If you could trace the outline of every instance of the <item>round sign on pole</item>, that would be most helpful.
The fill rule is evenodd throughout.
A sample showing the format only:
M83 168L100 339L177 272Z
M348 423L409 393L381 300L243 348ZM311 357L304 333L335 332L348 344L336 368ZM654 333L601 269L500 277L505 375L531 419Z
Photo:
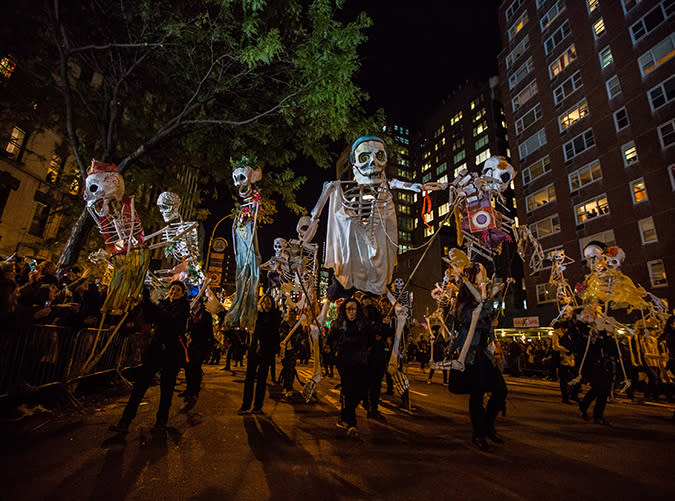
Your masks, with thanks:
M228 244L227 242L224 238L220 237L215 239L214 240L212 244L212 250L216 252L221 252L225 250Z

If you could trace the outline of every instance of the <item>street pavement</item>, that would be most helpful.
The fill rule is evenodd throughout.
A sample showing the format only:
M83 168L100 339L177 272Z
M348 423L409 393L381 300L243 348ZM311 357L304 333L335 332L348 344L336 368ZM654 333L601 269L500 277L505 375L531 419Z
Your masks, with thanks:
M576 406L561 404L557 383L525 378L508 378L507 416L498 416L498 429L506 443L483 453L472 444L467 397L449 394L438 370L431 385L425 384L426 373L410 368L413 412L398 409L400 398L385 395L382 410L388 422L368 421L362 408L358 409L359 439L349 437L336 425L339 403L338 377L321 380L316 398L307 405L297 394L290 404L281 400L280 388L272 386L264 406L265 415L238 416L245 370L238 368L235 375L216 366L205 366L204 388L193 411L181 411L182 399L174 398L167 436L151 435L159 394L158 386L151 387L126 438L107 431L109 425L118 421L126 401L128 390L88 404L84 412L37 416L3 424L2 479L1 500L304 500L360 499L565 500L675 500L675 427L672 404L632 403L624 399L609 404L605 413L611 427L582 421ZM299 366L300 377L305 380L311 373L309 366Z

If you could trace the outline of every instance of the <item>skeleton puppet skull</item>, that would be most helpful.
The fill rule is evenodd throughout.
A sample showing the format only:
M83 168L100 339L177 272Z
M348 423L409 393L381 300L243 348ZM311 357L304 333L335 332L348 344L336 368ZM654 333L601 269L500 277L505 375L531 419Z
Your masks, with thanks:
M393 284L395 288L395 291L399 293L403 288L405 284L405 282L401 277L394 279Z
M305 237L310 230L312 223L310 216L301 216L298 221L296 229L298 235L298 239L302 241L306 241Z
M170 222L180 217L179 212L178 213L181 203L181 199L177 194L170 192L162 192L157 199L157 205L165 222Z
M485 177L497 180L499 182L489 186L503 193L515 176L516 171L506 160L503 156L493 156L485 161L481 174L485 179Z
M273 246L275 253L275 257L281 257L284 252L287 248L288 247L287 240L279 237L274 240Z
M261 179L261 173L260 169L253 169L249 166L239 167L233 170L232 175L235 187L238 189L239 196L246 199L251 197L253 190L253 184Z
M587 260L588 264L592 271L602 271L605 267L605 258L604 253L606 246L600 242L592 241L587 244L583 251L584 257Z
M98 162L94 160L88 171L85 183L84 199L90 212L98 217L105 217L116 210L120 205L124 195L125 188L123 179L115 165Z
M352 164L353 172L356 182L360 185L368 185L379 184L383 182L385 178L385 169L387 162L387 154L382 139L372 136L358 138L353 144L350 155L350 160Z
M625 259L625 253L620 247L616 246L612 246L607 248L605 252L605 260L608 266L613 269L617 269L621 267L622 264Z

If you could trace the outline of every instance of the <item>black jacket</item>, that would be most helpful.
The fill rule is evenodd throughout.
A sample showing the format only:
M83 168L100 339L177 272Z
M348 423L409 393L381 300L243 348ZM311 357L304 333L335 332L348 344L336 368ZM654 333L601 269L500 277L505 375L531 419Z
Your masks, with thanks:
M258 315L254 332L251 340L250 353L254 353L263 359L270 360L280 351L280 335L281 315L279 311L274 308L268 312L260 311Z
M335 347L337 364L341 369L346 368L367 367L368 361L368 336L364 329L364 325L357 321L350 321L345 319L333 326L329 335L331 344Z

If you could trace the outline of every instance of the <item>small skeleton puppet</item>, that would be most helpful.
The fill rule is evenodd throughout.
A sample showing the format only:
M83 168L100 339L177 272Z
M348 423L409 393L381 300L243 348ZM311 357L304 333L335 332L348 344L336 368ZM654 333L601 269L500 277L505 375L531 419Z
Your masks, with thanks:
M546 257L541 245L527 225L513 226L513 232L517 245L517 251L523 263L527 262L526 257L530 247L533 249L529 259L530 274L533 275L544 269L544 260Z
M140 294L144 278L150 262L148 250L144 243L143 226L135 209L133 198L124 197L124 181L118 170L116 165L93 160L85 181L84 199L87 204L87 209L95 221L104 240L113 270L106 298L101 309L102 315L97 337L100 333L107 313L124 314L99 354L95 356L96 342L89 358L85 362L83 370L88 370L96 364L107 348L126 318L130 309L134 306Z
M318 308L316 301L315 291L318 269L317 262L318 244L304 243L302 239L309 226L309 220L308 216L302 216L297 226L298 238L288 241L282 238L275 239L274 244L275 255L260 267L263 269L272 270L278 274L281 292L286 299L287 309L296 309L301 313L299 319L282 342L282 347L286 344L300 324L309 317L313 322L310 326L310 343L313 349L314 365L313 376L308 380L303 389L303 395L306 401L310 400L318 383L321 379L321 374L319 340L319 331L314 322Z
M556 301L559 312L564 315L563 311L570 308L575 308L577 305L576 297L573 290L566 279L564 275L568 265L574 263L574 259L567 257L563 249L554 250L549 253L549 258L551 262L551 274L549 278L549 284L556 284ZM556 318L553 323L558 319Z
M499 211L503 199L502 192L506 190L515 175L515 169L502 156L494 156L486 160L480 175L472 174L462 171L450 186L450 199L456 205L455 214L457 221L458 241L460 245L466 239L469 258L475 253L490 259L501 251L502 242L512 240L514 221Z
M334 181L325 183L320 197L311 213L311 223L302 240L307 243L314 237L324 205L329 202L329 213L327 229L325 267L333 269L336 281L344 290L357 289L379 296L387 293L396 262L398 247L397 219L391 189L400 189L419 192L445 188L437 183L420 184L404 182L395 179L387 180L385 172L387 154L383 140L374 136L363 136L353 143L349 159L352 165L354 181ZM323 324L329 305L326 301L318 318L319 325ZM397 326L397 337L394 342L394 347L399 347L403 324ZM397 313L397 320L405 313L401 307ZM391 355L397 364L398 350ZM328 298L332 301L338 298L340 294ZM392 302L399 307L392 295Z
M391 293L399 304L407 308L408 312L412 312L412 300L411 295L409 291L404 290L405 282L406 281L402 278L399 277L394 279L392 284L394 289Z
M205 286L206 278L199 263L200 254L199 249L198 222L184 222L179 211L182 199L176 194L171 192L162 192L157 199L157 205L163 218L167 225L153 234L147 236L146 240L158 236L160 241L152 244L149 248L164 247L165 255L173 257L179 263L172 268L167 270L159 270L155 272L164 276L164 281L180 280L200 289Z
M236 265L236 293L230 309L224 320L225 329L238 326L247 329L250 333L254 330L257 317L257 293L260 271L260 258L257 237L257 223L260 195L252 186L261 179L261 170L250 167L252 162L245 156L239 161L233 165L232 178L243 203L236 210L232 229L234 250Z

